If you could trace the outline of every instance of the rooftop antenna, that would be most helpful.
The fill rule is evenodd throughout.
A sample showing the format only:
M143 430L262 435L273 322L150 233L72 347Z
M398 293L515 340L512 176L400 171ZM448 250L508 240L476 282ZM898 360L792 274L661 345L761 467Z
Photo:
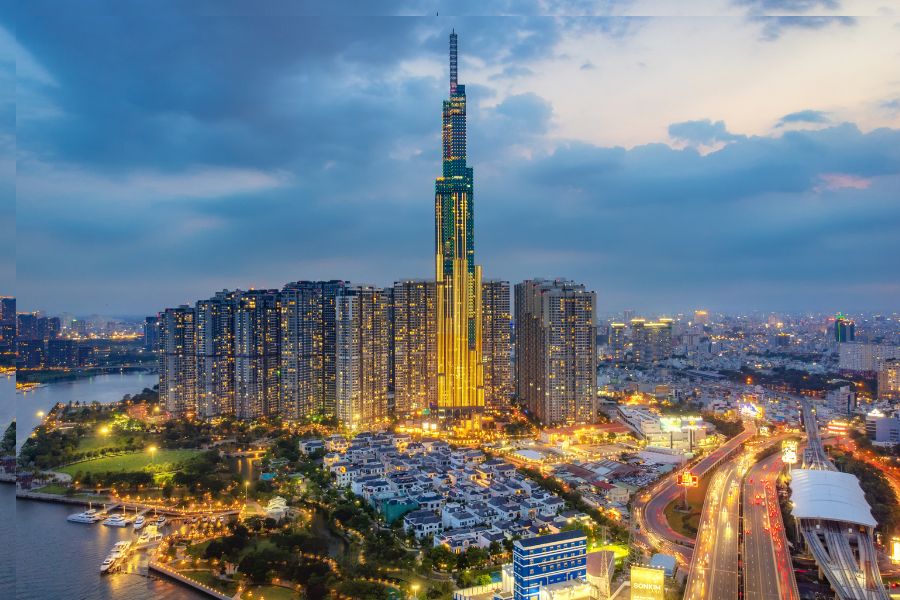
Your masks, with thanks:
M450 92L451 96L456 94L457 88L457 35L454 28L450 35Z

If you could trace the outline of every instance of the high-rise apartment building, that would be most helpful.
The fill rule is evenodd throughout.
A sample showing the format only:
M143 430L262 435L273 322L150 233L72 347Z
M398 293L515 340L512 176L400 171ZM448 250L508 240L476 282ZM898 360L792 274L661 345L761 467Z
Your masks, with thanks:
M416 279L395 282L392 291L392 303L393 375L394 411L399 418L421 414L422 410L435 408L437 404L436 286L434 281Z
M878 398L893 401L900 400L900 359L888 359L883 361L877 377L878 389Z
M196 354L195 309L186 305L176 308L166 309L161 315L160 327L159 382L160 401L167 411L179 417L196 414Z
M608 350L610 354L615 362L621 362L625 360L626 342L626 323L615 322L609 324L608 335Z
M279 371L280 367L280 326L279 293L276 289L242 292L236 299L234 337L235 356L234 365L234 397L235 413L239 419L254 419L278 414L280 393Z
M335 357L335 310L337 298L345 292L350 284L340 280L325 281L300 281L287 284L281 292L281 400L283 417L291 419L302 419L315 415L330 417L335 415L336 380Z
M538 279L525 281L515 286L515 307L517 323L516 354L516 389L518 398L546 425L592 423L597 413L596 384L597 353L596 348L596 295L581 284L559 279L552 281Z
M340 424L348 429L355 430L371 427L384 422L387 418L389 351L390 346L388 313L389 295L385 290L371 286L353 286L337 297L335 310L336 340L336 415Z
M223 290L210 299L198 301L196 305L197 381L197 416L204 418L235 414L234 395L235 365L235 317L237 302L240 292Z
M632 348L632 359L639 364L650 364L671 358L673 351L673 342L672 338L673 320L665 318L649 322L642 318L637 318L631 320Z
M542 588L575 580L587 580L587 538L582 530L571 530L557 533L518 540L513 543L514 600L537 600L543 597Z
M158 315L146 317L143 325L144 341L144 349L148 352L157 352L159 348L159 334L160 320Z
M0 366L12 366L15 362L15 347L17 322L16 315L16 299L12 297L0 297Z
M437 297L437 385L438 407L444 414L459 415L482 409L484 405L482 343L481 267L475 264L474 243L474 200L473 169L467 165L466 102L465 86L457 83L457 37L454 31L450 37L450 82L449 99L443 102L442 153L442 175L435 181L435 254Z
M834 338L835 342L840 343L851 342L855 341L855 323L851 320L840 313L838 313L835 318L834 327Z
M484 280L482 287L482 317L484 376L484 395L486 408L495 411L504 410L509 406L512 390L510 286L509 282L497 280Z

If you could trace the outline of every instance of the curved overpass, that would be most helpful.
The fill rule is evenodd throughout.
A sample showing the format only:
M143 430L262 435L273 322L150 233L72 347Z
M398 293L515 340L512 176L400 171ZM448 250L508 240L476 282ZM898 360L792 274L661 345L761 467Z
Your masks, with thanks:
M676 482L682 471L678 470L662 480L649 490L639 495L633 506L633 518L638 530L635 534L636 538L650 548L656 548L674 555L680 564L685 567L690 564L694 540L675 532L669 524L665 516L665 508L683 492ZM741 445L756 434L755 424L746 421L742 432L691 466L690 471L701 479L706 476L741 447Z

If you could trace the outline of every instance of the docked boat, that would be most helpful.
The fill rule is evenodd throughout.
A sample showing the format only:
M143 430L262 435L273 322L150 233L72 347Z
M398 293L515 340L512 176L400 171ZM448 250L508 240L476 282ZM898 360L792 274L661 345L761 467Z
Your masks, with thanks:
M157 519L156 518L156 523L157 527L161 527L165 524L167 519L164 515L159 515Z
M92 524L102 520L102 516L94 509L90 509L83 512L70 515L67 517L67 521L75 523Z
M105 574L113 567L116 562L114 558L108 556L103 560L101 564L100 569L101 574Z
M123 516L119 514L115 514L103 521L103 525L107 526L116 527L127 527L130 523L128 519Z
M135 530L140 530L145 524L145 517L142 515L140 515L136 517L134 521L133 526Z

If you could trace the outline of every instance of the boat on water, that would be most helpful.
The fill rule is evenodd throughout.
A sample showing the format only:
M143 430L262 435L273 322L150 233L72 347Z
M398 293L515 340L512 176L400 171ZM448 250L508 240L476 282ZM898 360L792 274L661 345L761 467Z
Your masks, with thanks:
M167 519L164 515L159 515L157 519L156 518L156 523L157 527L161 527L165 524Z
M100 566L100 573L105 574L111 571L121 559L127 557L128 553L132 546L131 541L122 541L116 543L111 551L103 561Z
M107 573L114 565L116 561L113 557L108 556L103 560L101 564L100 569L101 574Z
M103 521L103 525L107 526L116 527L126 527L130 525L130 521L123 516L119 514L115 514Z
M68 522L88 524L93 524L103 519L103 517L94 509L90 509L83 512L70 515L66 518Z
M144 526L146 521L144 515L140 515L136 517L134 521L133 526L135 530L139 530Z
M135 548L141 549L160 543L164 537L158 531L155 526L151 524L142 532L135 544Z

